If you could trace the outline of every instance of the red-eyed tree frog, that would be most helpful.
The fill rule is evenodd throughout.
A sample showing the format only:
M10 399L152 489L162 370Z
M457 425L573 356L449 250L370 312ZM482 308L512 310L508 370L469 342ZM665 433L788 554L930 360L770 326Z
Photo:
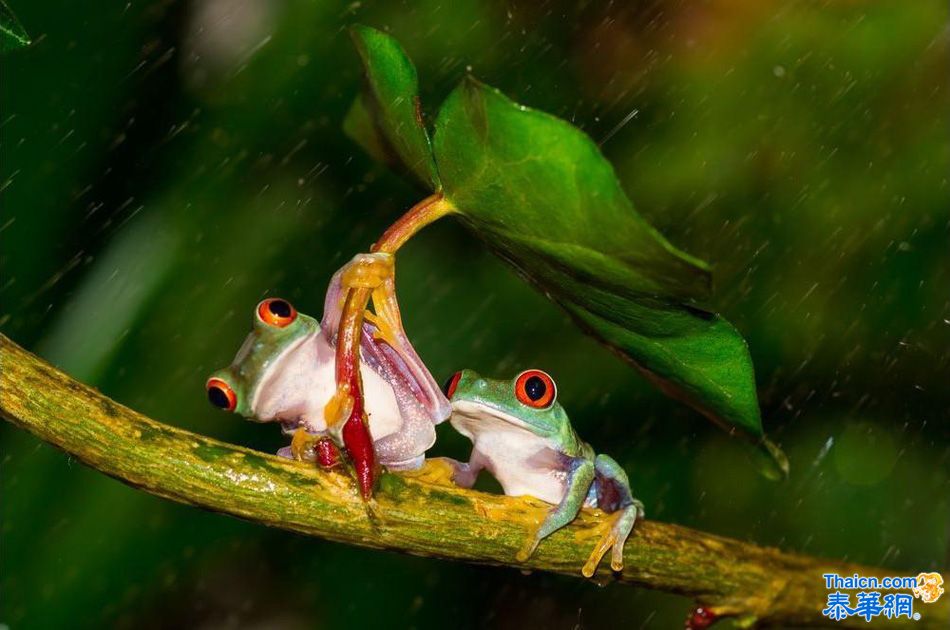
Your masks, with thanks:
M335 345L342 304L343 277L352 264L334 274L325 300L324 315L320 322L296 310L288 301L278 298L265 299L255 309L252 329L230 366L212 374L206 385L209 401L217 407L259 422L279 422L285 434L293 435L291 446L280 449L279 455L306 460L316 460L324 466L333 466L338 462L339 452L332 443L340 444L341 422L335 422L332 399L336 390L335 371ZM412 470L422 466L425 452L436 440L435 425L450 417L449 403L406 337L396 312L394 320L363 322L360 345L362 378L369 430L379 463L391 469Z
M453 468L453 482L464 487L472 487L481 469L487 469L499 482L508 496L529 495L554 505L536 531L532 533L517 558L523 561L532 554L541 540L572 521L583 506L598 508L614 515L609 529L594 550L581 572L588 577L592 576L607 550L612 548L611 565L615 571L622 570L624 544L638 519L644 515L642 502L633 497L626 473L616 461L605 455L596 455L591 446L577 436L564 409L558 402L555 381L545 372L532 369L521 373L512 380L495 380L482 377L472 370L459 371L446 383L445 392L452 405L451 425L474 443L469 462L463 463L445 458L439 458Z

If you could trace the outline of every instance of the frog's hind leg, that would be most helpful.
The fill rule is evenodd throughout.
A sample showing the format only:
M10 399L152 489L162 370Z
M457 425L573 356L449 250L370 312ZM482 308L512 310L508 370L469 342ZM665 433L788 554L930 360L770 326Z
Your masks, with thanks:
M369 290L373 309L365 309L363 313L363 334L361 340L361 354L363 359L378 372L383 373L390 382L398 382L410 390L411 396L399 401L401 407L414 401L422 407L414 410L403 409L404 416L414 415L424 417L429 431L434 424L439 424L450 416L451 408L441 389L413 347L403 326L396 291L394 258L390 253L359 254L344 269L340 276L339 282L342 288ZM328 320L331 325L338 316L331 315ZM329 294L327 307L331 306Z
M623 567L623 555L624 545L638 519L644 516L643 504L632 496L628 478L624 470L615 460L605 455L598 455L595 460L596 479L595 486L597 490L598 506L605 511L612 513L610 529L600 540L582 569L584 577L591 577L595 572L602 558L609 548L611 551L611 568L615 571L621 571Z
M385 362L404 379L412 391L413 396L423 407L423 412L429 424L438 424L450 416L451 408L440 387L414 349L404 329L397 299L394 275L388 275L372 293L372 305L375 312L366 314L366 319L373 328L372 337L383 344L375 344L380 360Z
M522 562L529 558L542 540L551 534L574 520L584 503L595 477L595 466L590 460L583 458L576 458L568 473L566 494L559 504L549 511L545 519L537 530L531 534L525 544L516 556L517 560Z

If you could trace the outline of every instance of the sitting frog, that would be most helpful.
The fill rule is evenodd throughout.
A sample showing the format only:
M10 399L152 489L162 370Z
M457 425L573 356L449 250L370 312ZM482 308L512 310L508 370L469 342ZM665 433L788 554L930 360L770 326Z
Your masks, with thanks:
M452 405L451 425L473 442L473 450L468 464L441 458L453 468L453 481L464 487L472 487L481 469L488 469L501 485L506 495L529 495L555 505L518 555L520 561L527 560L542 539L571 522L577 515L582 506L595 507L614 515L610 528L593 551L582 572L587 578L592 576L607 550L612 548L611 566L616 571L622 570L624 544L638 518L644 515L642 503L632 496L627 475L616 461L605 455L596 455L591 447L577 436L564 409L557 401L556 385L549 375L539 370L526 370L510 381L485 379L470 369L455 374L446 384L445 391Z
M332 278L325 302L324 315L322 322L297 311L286 299L274 298L264 300L255 309L252 329L230 366L212 374L206 385L209 401L216 406L259 422L280 422L285 434L293 435L292 443L278 452L282 456L314 460L330 468L338 462L339 452L327 436L339 443L341 423L334 424L334 413L327 408L336 391L335 370L335 336L340 316L343 268ZM382 333L376 323L364 323L361 338L361 372L370 433L379 463L392 469L411 470L422 466L425 451L435 443L435 425L447 419L450 413L449 403L407 339L398 319L385 323Z

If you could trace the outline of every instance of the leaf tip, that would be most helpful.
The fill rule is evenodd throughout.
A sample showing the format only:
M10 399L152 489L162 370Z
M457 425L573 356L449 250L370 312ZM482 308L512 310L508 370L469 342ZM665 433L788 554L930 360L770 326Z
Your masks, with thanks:
M772 481L784 481L788 479L790 471L790 467L788 459L786 455L780 447L766 437L763 437L759 443L757 451L760 453L762 461L761 470L763 476Z
M0 0L0 51L5 51L28 46L33 43L31 38L17 18L3 0Z
M352 23L346 29L353 39L380 32L378 30L361 23Z
M362 55L366 40L367 38L372 36L372 32L376 30L360 23L355 23L347 26L347 31L353 44L356 48L358 53Z
M15 32L0 29L0 51L4 51L13 50L30 46L34 42L25 31Z

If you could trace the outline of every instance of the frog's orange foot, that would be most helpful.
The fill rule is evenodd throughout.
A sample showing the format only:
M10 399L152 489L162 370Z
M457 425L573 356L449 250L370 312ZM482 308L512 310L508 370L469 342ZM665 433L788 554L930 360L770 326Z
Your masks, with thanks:
M584 576L588 578L592 577L596 571L603 557L607 551L616 545L618 541L611 524L611 529L605 534L602 537L592 552L581 571ZM612 568L617 571L622 570L622 554L619 567L612 565Z
M401 324L398 320L394 321L385 313L382 315L377 315L367 310L364 314L364 319L372 324L376 329L373 333L373 338L384 342L391 347L401 353L402 349L400 333L397 332L397 327L401 333ZM378 304L374 291L374 306Z
M398 471L403 475L425 483L448 486L454 486L455 467L444 458L434 458L425 460L420 468L413 470Z
M643 512L642 504L634 499L633 504L611 514L605 526L609 528L595 547L581 571L584 576L589 578L594 575L606 551L611 550L611 569L618 572L623 570L623 557L624 545L638 518L642 516Z
M337 386L336 391L324 407L324 419L330 432L339 432L343 422L350 416L354 407L354 401L353 397L349 392L349 388L348 384L344 383Z
M292 458L298 461L315 461L316 455L314 448L319 438L308 433L302 426L296 429L293 435L290 447L290 451Z
M343 287L351 289L375 289L381 286L395 274L394 257L391 253L374 253L370 254L358 254L345 266L341 278L341 283Z

